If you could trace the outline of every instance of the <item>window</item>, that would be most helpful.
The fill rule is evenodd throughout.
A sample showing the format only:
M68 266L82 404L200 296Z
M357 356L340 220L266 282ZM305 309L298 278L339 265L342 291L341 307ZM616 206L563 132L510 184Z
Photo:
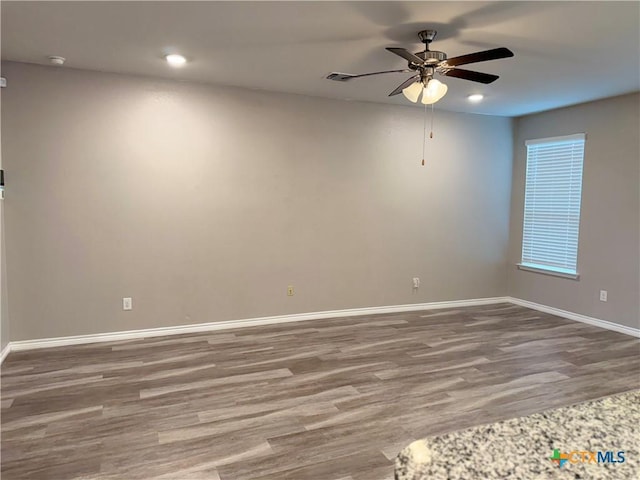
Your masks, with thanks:
M549 273L578 279L577 266L578 244L585 134L577 134L566 136L526 141L527 153L522 258L519 268Z

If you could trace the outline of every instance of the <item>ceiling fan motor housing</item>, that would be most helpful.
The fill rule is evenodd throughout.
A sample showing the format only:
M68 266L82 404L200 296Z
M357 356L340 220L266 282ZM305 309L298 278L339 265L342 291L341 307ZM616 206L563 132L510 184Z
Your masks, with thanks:
M427 50L422 52L416 53L415 55L422 59L428 64L436 64L447 59L447 55L444 52Z

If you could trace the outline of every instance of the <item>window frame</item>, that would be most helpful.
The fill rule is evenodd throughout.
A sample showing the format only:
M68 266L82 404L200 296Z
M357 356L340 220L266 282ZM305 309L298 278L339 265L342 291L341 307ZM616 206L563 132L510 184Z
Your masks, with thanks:
M526 151L526 156L524 186L522 213L523 213L521 246L520 255L520 262L516 264L518 269L538 273L570 279L579 280L580 276L578 269L579 263L579 248L580 226L582 215L582 193L584 178L584 159L586 147L586 141L587 137L586 133L577 133L575 134L544 138L533 139L525 141ZM578 219L577 236L575 246L575 270L549 265L530 263L524 261L525 239L525 231L528 225L525 223L526 215L527 181L528 168L530 159L529 151L529 145L549 145L557 143L576 141L582 141L582 162L580 176L580 199L578 211Z

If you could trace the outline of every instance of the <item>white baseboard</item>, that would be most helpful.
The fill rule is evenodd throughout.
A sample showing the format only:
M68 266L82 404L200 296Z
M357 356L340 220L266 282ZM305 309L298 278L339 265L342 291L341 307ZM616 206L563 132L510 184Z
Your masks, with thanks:
M0 366L10 352L11 350L11 345L9 342L5 347L0 353Z
M197 333L245 327L322 319L405 312L447 308L454 308L501 303L508 303L508 297L494 297L488 298L389 306L371 307L306 313L225 321L187 325L105 333L9 342L8 351L19 351L102 342L106 342L171 335Z
M568 319L592 325L625 334L640 338L640 329L626 326L576 313L563 310L512 297L508 297L507 300L511 303L529 308L562 317Z
M360 308L254 318L187 325L105 333L10 342L1 353L0 364L10 352L31 350L45 348L124 340L182 334L197 333L245 327L276 324L312 320L392 313L398 313L425 310L448 308L454 308L503 303L510 303L611 330L640 338L640 329L633 328L598 319L511 297L492 297L466 300Z

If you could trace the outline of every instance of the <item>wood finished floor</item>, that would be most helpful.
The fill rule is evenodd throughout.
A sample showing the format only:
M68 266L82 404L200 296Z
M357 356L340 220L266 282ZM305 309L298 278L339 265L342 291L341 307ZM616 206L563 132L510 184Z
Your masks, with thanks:
M640 341L634 338L513 305L499 305L302 322L205 333L11 353L2 366L1 470L3 480L22 479L180 479L236 480L249 479L375 480L393 478L393 460L398 451L415 439L596 398L640 387Z

